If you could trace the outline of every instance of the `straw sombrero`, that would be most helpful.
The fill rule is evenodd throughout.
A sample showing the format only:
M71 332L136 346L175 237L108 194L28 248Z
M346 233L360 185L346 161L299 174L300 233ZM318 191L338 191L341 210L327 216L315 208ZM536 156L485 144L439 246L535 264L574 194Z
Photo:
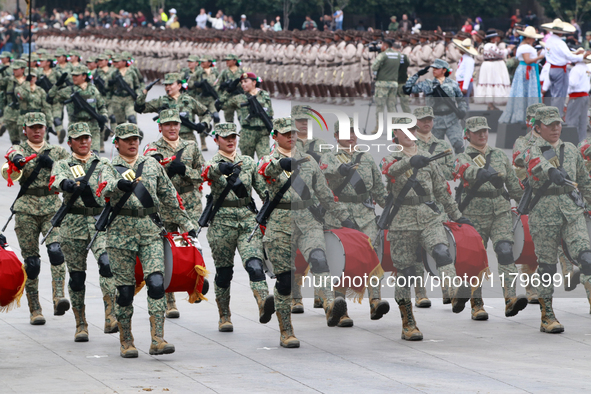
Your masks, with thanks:
M515 31L520 35L529 38L539 39L543 37L543 35L541 34L537 34L535 28L532 26L527 26L523 31L517 30Z
M571 33L576 31L576 28L571 24L563 21L557 18L551 23L542 24L541 26L542 28L553 32L560 33Z
M465 52L474 56L477 56L478 54L477 50L473 47L471 39L467 38L462 41L461 41L457 39L453 39L453 44L461 50Z

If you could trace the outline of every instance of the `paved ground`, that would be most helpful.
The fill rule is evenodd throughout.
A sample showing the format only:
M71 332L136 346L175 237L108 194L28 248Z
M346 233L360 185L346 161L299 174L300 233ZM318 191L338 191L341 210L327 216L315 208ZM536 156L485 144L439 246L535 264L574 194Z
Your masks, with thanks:
M74 317L70 311L60 318L52 316L50 275L47 254L43 251L40 291L47 324L43 326L31 326L24 296L21 308L0 315L0 330L3 340L0 350L0 393L132 393L149 391L178 393L293 392L341 393L346 392L422 392L439 393L476 392L505 393L580 392L588 389L591 342L591 318L584 290L579 286L570 297L555 300L557 316L567 329L564 334L552 335L539 333L540 312L537 306L530 306L514 318L505 318L498 281L485 289L485 300L490 319L484 322L471 321L468 309L458 316L442 304L438 290L430 294L434 303L430 309L416 310L415 314L425 339L421 342L411 343L400 340L401 321L396 307L380 321L370 321L367 300L362 305L349 303L350 316L355 320L354 328L328 328L323 313L313 308L311 299L305 300L306 312L293 318L296 333L301 342L301 348L291 350L279 348L279 333L276 317L267 325L258 324L256 305L249 289L247 273L238 267L235 271L232 293L234 333L218 333L217 328L217 310L212 293L208 302L192 305L183 300L186 296L177 294L181 318L166 322L165 338L176 346L176 354L157 357L149 355L149 327L145 289L136 296L133 325L136 345L140 353L139 359L125 360L119 357L118 334L102 334L103 309L96 265L91 262L87 282L87 313L90 326L90 343L73 343ZM0 224L4 223L17 189L1 186L0 191ZM139 120L148 141L157 138L157 131L149 115L141 115ZM213 264L204 231L200 236L207 265L213 272ZM288 115L290 102L275 101L276 116ZM20 253L11 222L6 233L9 243L20 257ZM384 289L384 295L394 308L393 289ZM489 245L488 252L492 271L496 272L494 253ZM0 140L0 150L6 151L8 144L6 136ZM150 95L162 92L159 86ZM368 107L356 107L364 112Z

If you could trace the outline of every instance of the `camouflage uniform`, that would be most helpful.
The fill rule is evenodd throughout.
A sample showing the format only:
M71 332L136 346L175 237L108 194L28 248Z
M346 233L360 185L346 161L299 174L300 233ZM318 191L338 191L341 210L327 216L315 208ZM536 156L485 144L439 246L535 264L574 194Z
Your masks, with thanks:
M241 104L247 103L247 98L243 93L232 97L226 105L234 108L239 111L239 115L241 127L241 135L239 143L239 147L242 154L247 155L254 158L255 151L258 158L261 158L269 153L269 133L265 127L263 121L258 117L250 117L248 105L241 108ZM260 89L256 94L256 98L259 102L269 117L273 118L274 113L270 96L268 92Z
M195 116L199 116L199 120L204 123L208 128L211 121L211 117L210 113L206 107L186 93L181 93L177 99L167 95L146 102L146 95L142 91L138 97L135 104L136 111L140 113L147 113L154 112L158 113L165 108L177 109L181 115L186 116L190 121L194 121ZM184 140L196 141L194 131L187 127L181 124L179 136ZM181 75L177 73L166 74L164 84L171 84L180 81ZM202 132L207 134L207 128Z
M92 154L89 159L81 160L73 155L66 159L58 161L52 171L52 189L64 193L64 204L68 203L72 195L71 191L64 190L66 184L83 179L85 175L81 175L74 171L82 167L86 175L94 161L98 161L84 192L76 201L59 228L59 240L65 257L70 279L68 288L73 311L75 315L77 328L75 337L75 341L88 341L88 326L85 316L85 284L88 252L87 246L95 232L95 216L99 215L104 207L104 199L96 197L95 192L99 183L99 175L103 167L108 165L108 160ZM114 309L115 288L106 250L106 234L101 232L92 246L92 251L99 265L99 282L102 293L105 310L105 333L112 333L118 330ZM68 126L68 137L73 139L83 136L92 136L86 123L73 123Z
M137 124L136 113L134 109L134 101L132 97L127 91L123 89L115 79L118 75L122 75L122 78L138 96L141 94L141 85L136 73L130 71L128 67L123 67L122 71L116 68L113 69L109 75L107 83L112 95L111 100L112 109L117 124L121 124L127 122ZM114 62L120 61L125 59L120 55L117 55L112 58Z
M103 116L106 124L108 112L104 99L97 88L89 82L85 82L80 85L74 85L62 87L53 86L48 93L48 99L63 103L70 98L73 93L78 92L81 97L89 104L93 107L99 116ZM76 106L74 102L68 102L67 107L68 117L69 123L74 123L83 122L87 124L92 134L92 144L91 149L98 153L100 149L101 134L98 121L91 116L88 112ZM81 75L89 72L85 65L73 66L72 75Z
M213 57L209 56L205 56L200 59L201 62L206 61L212 62L212 66L207 71L201 67L199 67L200 70L194 73L188 83L189 85L189 89L194 89L196 93L196 100L201 104L208 109L211 114L217 113L215 106L215 98L205 93L204 89L195 87L195 85L205 80L206 80L213 89L217 91L216 86L216 82L219 77L219 71L217 67L215 67L215 61ZM201 135L202 150L207 150L205 142L205 135Z
M39 258L39 237L41 233L46 234L51 226L50 221L61 205L59 197L48 189L50 178L51 169L42 166L38 176L28 189L26 193L15 202L13 210L15 214L15 232L18 239L28 276L25 286L29 303L32 324L44 324L44 320L41 314L41 307L38 300L38 288L39 282L38 275L41 262ZM69 308L69 303L64 295L65 266L64 259L58 240L58 234L53 231L46 242L51 267L53 291L54 315L63 315ZM62 147L50 145L45 143L37 153L26 141L18 145L12 145L7 154L8 160L13 162L21 158L25 158L33 154L38 154L37 158L27 163L21 171L22 175L18 183L25 183L38 164L41 156L46 156L54 162L67 158L68 154ZM25 115L24 124L28 126L33 126L38 124L46 125L45 114L32 112ZM40 315L43 323L33 323Z
M506 154L500 149L488 146L482 151L469 144L464 153L458 155L455 162L455 173L463 183L462 202L466 199L468 189L473 191L476 185L480 185L474 192L475 196L463 210L463 214L470 219L482 238L485 248L490 238L498 260L498 272L504 285L503 290L505 301L505 313L507 317L514 316L527 305L527 298L523 296L516 297L515 281L513 280L517 274L512 248L513 242L512 225L513 221L510 198L519 201L523 193L521 185ZM476 320L485 320L489 317L484 308L484 304L481 297L481 287L474 289L474 295L471 299L472 307L472 318ZM472 117L466 120L466 130L473 132L489 128L485 117ZM487 161L490 154L490 163L488 167L479 162L476 158ZM483 176L488 174L493 176L482 184ZM497 177L491 174L502 174Z
M50 104L51 108L51 117L49 118L55 129L59 136L60 132L65 137L65 131L62 124L63 113L64 105L60 102L54 102ZM40 68L38 72L38 81L43 78L47 78L48 82L52 85L54 85L60 77L62 73L59 67L53 67L46 71ZM54 61L54 57L49 55L42 55L40 58L41 61Z
M34 112L43 112L46 118L47 119L51 119L51 107L46 101L46 92L38 86L31 87L30 83L28 81L15 88L15 92L19 105L20 115L16 124L22 126L24 123L24 118L27 113ZM21 131L21 140L26 141L26 136ZM36 76L36 70L31 71L31 75ZM28 75L29 72L27 68L24 75Z
M390 48L385 51L380 53L373 62L371 68L376 77L375 84L375 92L374 96L376 105L376 132L380 123L380 115L383 120L383 109L385 105L388 112L392 113L396 112L396 107L398 84L398 75L399 67L402 61L403 55L400 53Z
M131 318L133 314L133 299L135 287L134 271L137 256L141 261L148 292L148 309L150 317L152 336L151 354L174 353L174 346L166 343L163 338L164 313L166 308L164 297L163 275L164 269L164 254L162 240L160 236L162 229L152 222L138 198L133 193L124 205L121 213L116 217L107 230L107 251L110 257L111 268L118 293L116 309L116 315L119 325L121 345L121 356L126 357L137 357L137 351L134 346L131 330ZM102 173L104 197L110 198L110 203L113 207L125 193L117 187L123 179L114 166L119 166L131 169L137 174L139 165L143 163L142 182L153 199L156 212L167 212L168 217L187 231L195 229L186 212L180 208L176 190L161 165L151 157L140 155L132 166L119 155L108 165L104 167ZM115 136L121 140L139 135L137 125L126 123L116 127Z
M207 236L216 268L215 285L216 300L220 316L219 325L219 331L229 331L233 329L230 317L230 288L233 272L235 251L238 250L244 266L249 275L251 289L259 307L260 323L267 323L275 311L273 297L269 295L263 265L264 257L262 245L262 237L259 231L248 243L247 239L252 229L256 224L255 220L254 205L251 195L253 188L262 199L265 195L265 182L257 173L256 163L251 157L244 155L236 155L234 161L218 152L212 159L205 164L203 174L204 181L210 182L211 188L211 204L215 204L227 184L228 175L222 173L220 167L222 163L243 163L233 171L238 173L240 183L236 183L227 196L209 226ZM214 128L214 132L217 137L227 137L233 134L238 134L235 123L219 123Z
M572 194L573 188L563 183L560 177L556 176L557 172L576 182L588 205L591 201L591 183L581 154L572 143L558 141L554 149L559 158L564 151L564 160L560 169L556 168L555 164L544 157L543 153L552 149L552 145L542 138L538 138L533 146L524 153L524 161L528 169L528 179L534 190L534 195L546 182L550 182L550 186L531 210L529 216L530 231L538 260L538 273L542 279L544 274L552 275L556 273L557 253L562 241L566 246L571 257L577 261L582 269L581 281L587 289L591 277L591 247L583 213L582 201L576 202ZM564 332L564 328L556 319L552 307L553 281L547 286L541 286L537 288L542 315L541 332ZM557 108L551 107L544 107L537 110L535 116L536 121L548 125L557 121L562 121Z
M224 69L220 74L216 82L215 88L219 91L220 101L227 102L229 98L233 95L243 93L243 92L239 84L235 92L236 93L230 93L225 90L220 89L220 84L230 82L240 78L244 71L241 67L237 67L237 69L233 72L228 68ZM235 109L226 105L222 109L224 112L224 118L226 122L234 122ZM238 63L239 59L238 56L232 54L228 54L223 60L236 60Z
M17 124L20 114L20 110L18 107L18 101L16 97L16 88L24 84L26 76L24 76L18 79L12 75L9 77L0 79L0 88L6 92L6 106L4 109L4 123L9 133L10 140L12 144L17 144L23 140L21 136L22 132L22 125ZM21 60L15 60L12 65L12 69L21 69L26 67L26 63Z
M427 80L421 82L417 82L419 77L418 73L409 78L404 87L411 93L416 93L423 92L427 98L426 103L433 108L435 116L434 121L434 126L432 132L438 139L444 139L446 134L456 154L463 151L462 129L459 118L456 114L445 102L443 98L435 98L433 95L436 87L440 86L450 99L457 104L459 111L465 114L468 108L468 105L465 100L457 82L446 76L442 84L437 79ZM439 68L445 68L449 69L449 64L443 60L437 59L430 67Z
M417 146L420 150L430 152L431 155L435 155L452 149L450 143L443 139L436 138L431 132L425 139L418 131L415 135L417 139L415 142ZM453 181L454 158L453 154L446 156L444 159L436 160L447 181ZM419 107L414 109L413 113L417 119L424 119L428 117L434 118L433 110L432 107L427 106L423 107Z
M56 50L55 57L56 59L62 56L66 56L67 62L63 64L57 63L53 70L56 75L55 80L59 79L64 72L68 74L67 80L72 83L71 73L73 64L69 63L70 57L68 53L63 48L59 48ZM65 134L63 123L64 113L64 107L63 103L52 103L53 120L58 132L61 132L62 129Z
M129 65L128 68L130 70L137 76L138 80L140 83L140 88L142 91L145 87L144 82L144 78L139 68L134 64L135 60L130 52L126 51L123 51L121 55L127 60Z
M322 156L320 163L320 168L324 174L329 186L342 205L346 207L350 218L356 224L360 231L369 237L370 241L373 245L378 236L378 228L376 222L375 203L383 207L387 195L385 187L382 181L382 175L371 155L363 152L350 152L345 149L334 151L329 151ZM389 311L389 304L381 299L381 271L380 275L376 275L378 286L368 286L371 320L377 320ZM341 228L341 222L331 211L325 215L325 223L328 228ZM352 182L353 178L342 188L343 183L349 175L351 171L356 171L362 184ZM336 139L339 131L339 123L335 122L334 129ZM353 119L349 118L351 126L353 128ZM356 164L357 169L349 167Z
M324 238L322 227L307 208L313 204L315 197L330 210L334 210L334 215L342 221L347 220L349 214L345 207L334 202L333 196L319 167L309 155L294 151L291 158L297 160L307 157L308 161L301 164L301 170L299 175L307 187L308 192L303 192L305 200L291 186L281 198L281 204L270 215L265 232L263 243L277 279L275 290L275 307L281 330L281 345L290 347L291 337L296 341L291 324L291 291L294 267L293 260L298 248L310 265L315 284L320 284L320 294L323 300L328 326L335 326L347 311L346 302L340 297L335 298L330 286L329 268L327 264ZM259 163L258 172L268 183L269 198L273 199L289 177L281 166L280 161L287 158L277 146L271 154L262 158ZM291 118L278 118L273 121L274 129L281 133L292 133Z

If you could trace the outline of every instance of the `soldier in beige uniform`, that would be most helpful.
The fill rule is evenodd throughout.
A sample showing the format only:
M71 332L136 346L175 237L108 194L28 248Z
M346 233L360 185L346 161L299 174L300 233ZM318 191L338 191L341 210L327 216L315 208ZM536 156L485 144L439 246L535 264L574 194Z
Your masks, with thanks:
M344 47L340 52L342 64L340 70L341 70L340 74L337 74L337 78L342 97L348 96L348 101L347 105L354 105L354 97L357 95L355 87L355 69L357 57L357 48L353 39L355 35L354 31L348 29L344 34L344 41L338 44Z

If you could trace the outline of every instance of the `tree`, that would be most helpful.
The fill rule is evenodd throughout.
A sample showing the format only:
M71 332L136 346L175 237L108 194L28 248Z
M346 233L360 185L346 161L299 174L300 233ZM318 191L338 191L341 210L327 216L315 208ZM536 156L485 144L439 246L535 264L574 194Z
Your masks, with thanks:
M544 0L539 3L544 6L550 17L557 17L565 21L569 21L573 19L580 25L585 15L591 11L591 2L582 0Z
M292 13L295 7L299 2L301 0L283 0L283 15L284 25L283 29L288 31L289 25L289 17Z

